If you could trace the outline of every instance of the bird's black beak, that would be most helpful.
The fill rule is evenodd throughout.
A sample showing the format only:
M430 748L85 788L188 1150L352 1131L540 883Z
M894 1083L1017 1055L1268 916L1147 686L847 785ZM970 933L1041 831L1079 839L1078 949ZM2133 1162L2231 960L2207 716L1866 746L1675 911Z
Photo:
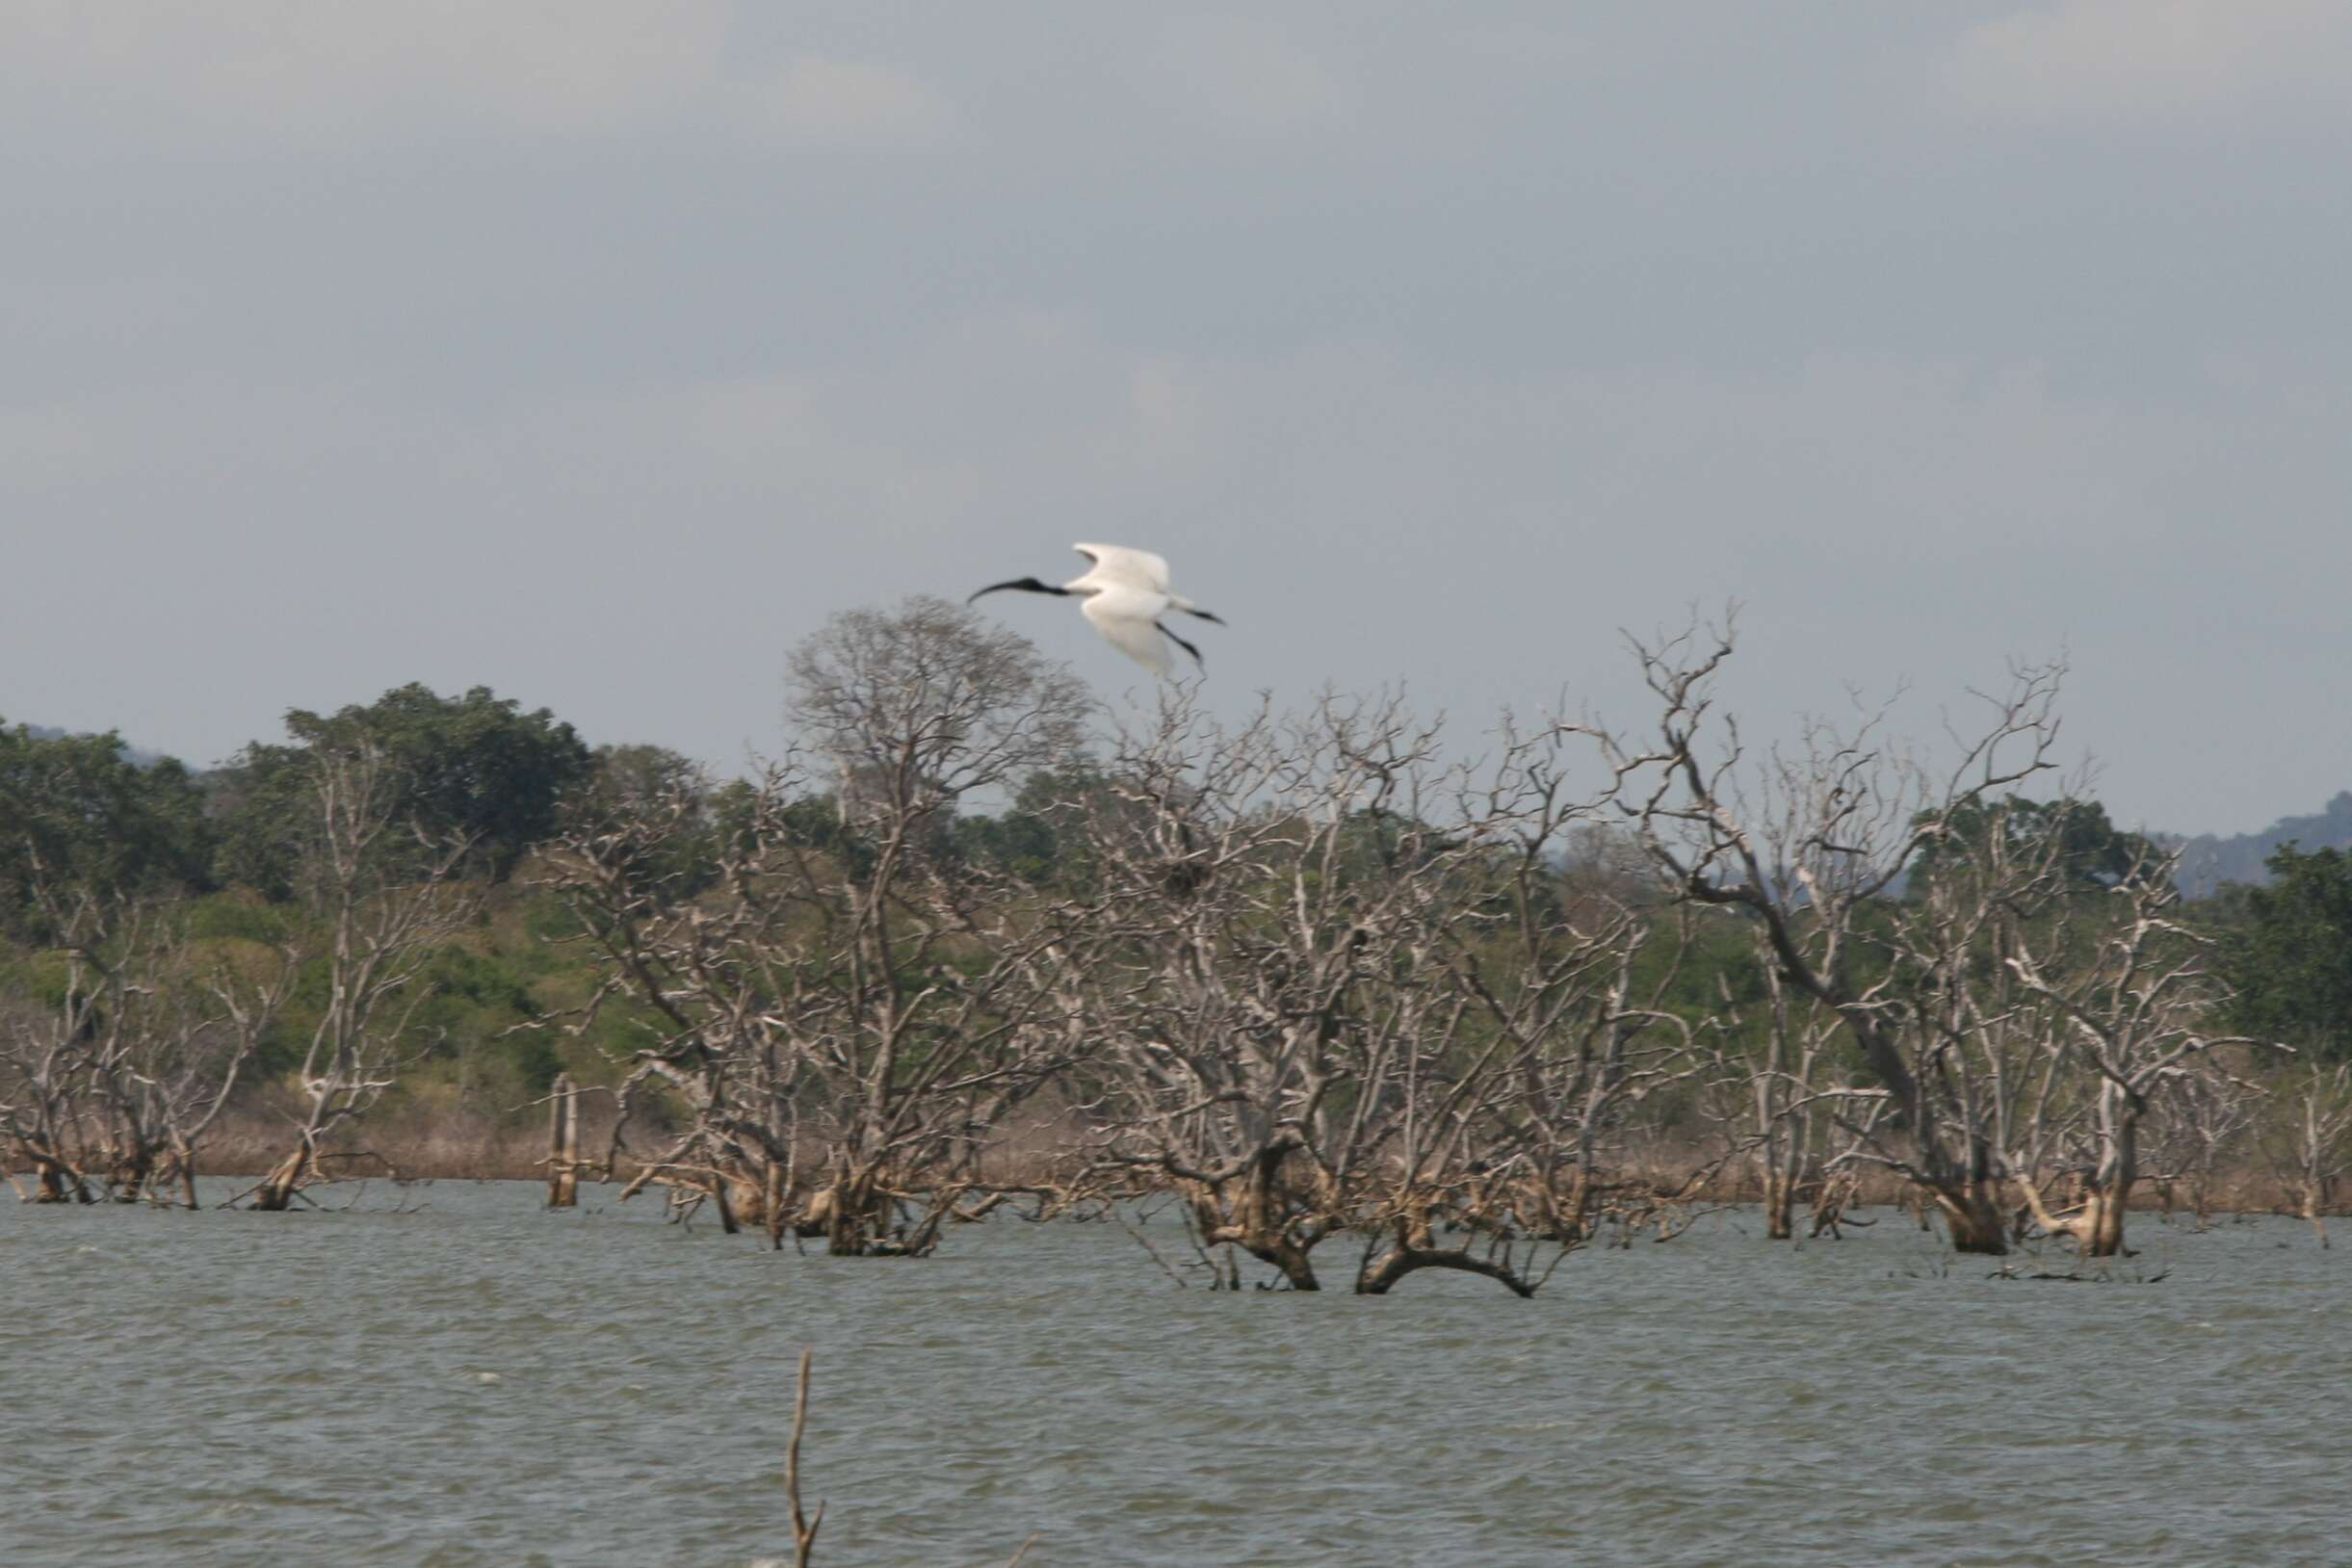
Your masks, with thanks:
M1030 577L995 584L978 590L967 599L967 605L986 594L1004 590L1018 590L1061 595L1068 591L1060 588L1045 584L1033 577Z

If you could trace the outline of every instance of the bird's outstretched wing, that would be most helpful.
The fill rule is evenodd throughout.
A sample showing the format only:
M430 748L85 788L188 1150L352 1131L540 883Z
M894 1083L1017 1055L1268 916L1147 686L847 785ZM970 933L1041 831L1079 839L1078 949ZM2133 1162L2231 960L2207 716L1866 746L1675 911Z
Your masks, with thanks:
M1163 594L1170 593L1170 568L1165 559L1155 553L1129 547L1080 542L1072 547L1094 564L1083 580L1113 585L1128 585Z
M1169 677L1172 664L1156 618L1166 606L1166 595L1129 588L1111 588L1085 598L1081 612L1111 644L1162 678Z

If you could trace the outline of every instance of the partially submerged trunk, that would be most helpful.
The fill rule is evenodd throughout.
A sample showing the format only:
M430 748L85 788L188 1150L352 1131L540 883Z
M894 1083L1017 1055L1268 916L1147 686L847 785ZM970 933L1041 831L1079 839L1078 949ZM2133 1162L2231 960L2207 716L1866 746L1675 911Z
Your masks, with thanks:
M2125 1219L2130 1198L2137 1180L2136 1138L2138 1118L2144 1109L2144 1100L2110 1084L2103 1087L2097 1164L2080 1173L2078 1202L2064 1214L2052 1215L2036 1184L2020 1169L2017 1179L2035 1223L2053 1236L2072 1236L2081 1257L2126 1256Z
M1434 1242L1425 1214L1398 1218L1384 1246L1377 1241L1366 1250L1355 1285L1356 1294L1383 1295L1408 1274L1424 1268L1443 1268L1472 1273L1495 1280L1524 1299L1533 1296L1539 1285L1515 1268L1507 1253L1501 1257L1477 1255L1463 1247L1441 1247Z
M1202 1246L1235 1246L1280 1271L1290 1290L1311 1292L1321 1289L1308 1255L1328 1232L1312 1177L1304 1189L1292 1184L1285 1169L1293 1149L1279 1142L1260 1151L1240 1173L1218 1182L1187 1181L1180 1184L1189 1204Z
M32 1156L39 1188L34 1201L41 1203L94 1202L94 1197L81 1174L64 1162L45 1153L36 1152Z
M1937 1210L1943 1215L1951 1245L1959 1253L2004 1257L2009 1251L2007 1227L1999 1205L1988 1185L1972 1180L1946 1187L1937 1187L1926 1189Z
M669 1189L672 1211L682 1216L709 1203L726 1235L751 1229L765 1234L772 1247L780 1249L786 1237L825 1241L830 1255L920 1257L935 1251L942 1230L971 1184L962 1180L938 1182L920 1208L905 1201L889 1169L835 1163L824 1186L812 1188L795 1177L787 1162L766 1158L707 1163L692 1159L691 1138L638 1172L618 1195L624 1203L649 1185Z
M2082 1253L2087 1256L2102 1257L2121 1256L2127 1252L2124 1243L2125 1217L2130 1194L2130 1183L2126 1181L2109 1188L2095 1188L2085 1191L2083 1211L2078 1218L2076 1231Z
M2132 1184L2128 1178L2112 1179L2103 1184L2095 1178L2083 1181L2076 1204L2061 1213L2052 1213L2035 1184L2021 1175L2019 1181L2034 1223L2053 1237L2070 1237L2075 1241L2078 1254L2085 1257L2111 1257L2128 1255L2125 1240L2125 1217Z
M578 1176L578 1092L568 1073L559 1074L552 1086L548 1163L549 1169L547 1206L551 1209L576 1208Z
M1844 1212L1859 1196L1859 1180L1851 1171L1841 1170L1815 1183L1812 1191L1810 1211L1811 1221L1810 1236L1816 1239L1826 1235L1832 1240L1842 1240L1842 1228L1849 1224L1869 1226L1876 1221L1850 1219Z
M1321 1286L1312 1267L1307 1249L1279 1237L1262 1237L1256 1241L1235 1241L1244 1251L1278 1268L1291 1291L1319 1292Z
M1512 1183L1505 1195L1504 1214L1527 1237L1574 1248L1590 1241L1597 1226L1597 1213L1603 1193L1601 1181L1589 1166L1580 1163L1567 1163L1564 1177L1558 1169L1540 1169Z
M105 1183L115 1202L125 1204L138 1203L156 1176L156 1163L153 1150L142 1142L111 1151Z
M881 1171L873 1165L860 1168L837 1166L833 1183L811 1197L811 1214L823 1212L828 1253L837 1256L867 1256L885 1250L904 1250L884 1247L896 1210L887 1192L882 1189Z
M1786 1170L1769 1170L1764 1179L1764 1203L1767 1240L1778 1241L1791 1240L1793 1236L1793 1215L1796 1182Z
M311 1168L313 1154L312 1145L306 1140L286 1157L268 1174L254 1190L248 1202L248 1208L266 1212L282 1212L290 1209L293 1196L301 1187Z
M24 1160L31 1167L37 1186L27 1201L37 1203L95 1202L88 1178L60 1152L52 1140L19 1133L16 1142Z
M2324 1215L2326 1207L2325 1196L2320 1183L2307 1182L2299 1187L2299 1216L2310 1223L2322 1249L2328 1249L2330 1245Z

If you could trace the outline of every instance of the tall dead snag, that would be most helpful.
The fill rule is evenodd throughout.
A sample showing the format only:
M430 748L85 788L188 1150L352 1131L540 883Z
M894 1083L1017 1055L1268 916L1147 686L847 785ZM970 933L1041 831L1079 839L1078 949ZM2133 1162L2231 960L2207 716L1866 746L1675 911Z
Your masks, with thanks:
M1813 1234L1835 1233L1842 1215L1824 1170L1835 1141L1831 1111L1820 1092L1841 1029L1836 1012L1814 997L1795 991L1763 940L1761 925L1749 922L1746 933L1757 941L1761 997L1733 996L1728 979L1718 974L1718 1009L1705 1033L1711 1056L1707 1086L1711 1114L1728 1130L1731 1146L1744 1155L1757 1185L1768 1240L1792 1240L1798 1202L1810 1201L1815 1211Z
M579 1162L579 1118L578 1090L569 1073L560 1073L554 1082L549 1098L550 1117L547 1205L550 1209L576 1208Z
M2235 1158L2255 1125L2258 1107L2264 1098L2263 1088L2208 1058L2175 1083L2156 1102L2149 1128L2153 1149L2151 1182L2159 1192L2164 1212L2171 1215L2184 1187L2193 1217L2201 1228L2210 1221L2217 1179L2227 1160Z
M1081 684L1016 635L990 627L970 610L920 597L893 612L843 614L795 649L788 664L789 717L805 745L828 763L840 833L836 874L813 888L833 939L823 976L802 965L786 1001L830 1137L828 1246L835 1252L867 1252L880 1241L891 1193L919 1184L930 1190L929 1210L906 1248L927 1251L955 1189L969 1185L983 1132L1061 1059L1060 1041L1031 1052L1020 1013L1030 989L1021 982L1040 937L1024 930L1025 918L943 850L957 801L1074 759L1091 700Z
M2352 1062L2304 1067L2291 1073L2274 1099L2275 1115L2264 1138L2264 1149L2274 1172L2291 1197L2296 1215L2311 1224L2323 1249L2329 1245L2324 1216L2338 1206L2338 1186L2352 1167Z
M1474 1228L1503 1228L1568 1247L1583 1246L1610 1219L1629 1231L1678 1204L1700 1172L1670 1179L1633 1147L1652 1100L1687 1084L1700 1065L1689 1025L1662 1004L1679 972L1689 935L1676 910L1636 902L1620 890L1561 868L1561 853L1607 807L1606 798L1581 798L1567 792L1563 733L1555 726L1524 740L1506 723L1474 820L1482 835L1505 847L1485 864L1502 876L1479 902L1446 927L1458 954L1452 975L1473 1006L1477 1032L1497 1051L1497 1093L1473 1140L1477 1178L1460 1222Z
M787 1447L785 1483L795 1540L794 1568L810 1568L815 1542L824 1515L825 1503L821 1500L813 1516L804 1511L800 1490L799 1454L805 1426L813 1350L804 1346L798 1362L792 1429Z
M608 1176L626 1146L637 1097L650 1085L668 1090L686 1112L690 1127L663 1154L644 1161L623 1198L657 1181L702 1199L738 1176L726 1164L737 1143L723 1100L732 1056L758 1043L742 1035L768 1011L739 954L757 933L755 911L728 893L756 877L759 808L744 823L740 797L724 835L716 823L710 781L682 760L573 799L558 840L545 847L543 884L559 892L580 922L582 942L601 973L598 989L580 1009L559 1017L574 1036L599 1040L616 1033L626 1044L606 1050L627 1067L602 1168ZM790 783L772 771L749 794L754 804L781 797Z
M1084 836L1090 891L1051 912L1059 929L1042 983L1059 999L1037 1027L1091 1037L1095 1050L1072 1076L1105 1164L1175 1190L1204 1252L1234 1248L1273 1267L1292 1290L1320 1290L1316 1248L1343 1231L1364 1239L1353 1288L1378 1294L1423 1267L1470 1271L1530 1294L1548 1270L1505 1217L1505 1165L1530 1159L1544 1137L1533 1127L1546 1063L1576 992L1599 1017L1622 928L1602 920L1530 985L1505 932L1564 929L1549 859L1575 815L1549 770L1551 742L1506 743L1506 759L1483 776L1441 761L1437 732L1390 700L1355 704L1333 698L1287 721L1263 714L1236 731L1217 727L1182 694L1165 697L1150 729L1123 736L1071 834Z
M1402 889L1360 873L1346 851L1372 849L1383 823L1351 818L1369 775L1264 716L1239 732L1222 733L1180 695L1163 701L1154 731L1123 737L1085 828L1098 884L1088 904L1065 910L1058 976L1067 1027L1092 1035L1099 1051L1086 1082L1100 1087L1085 1113L1103 1127L1104 1158L1176 1188L1203 1247L1235 1246L1275 1268L1293 1290L1320 1290L1312 1252L1347 1220L1343 1191L1371 1149L1349 1133L1354 1072L1374 1040L1393 1041L1405 1021L1366 995L1369 977L1398 962L1410 922ZM1395 745L1415 744L1385 715L1375 724Z
M956 1198L972 1189L987 1130L1047 1080L1073 1042L1024 1028L1039 997L1030 980L1047 934L1014 890L993 885L951 852L956 803L1073 757L1088 702L1078 683L1021 640L951 604L916 598L897 611L845 614L795 651L788 668L798 748L755 784L717 799L706 786L682 780L577 823L555 858L554 880L579 913L606 971L601 996L573 1025L587 1032L611 1009L628 1008L638 1029L623 1097L658 1082L685 1102L693 1126L645 1171L718 1204L723 1224L764 1221L771 1234L823 1235L835 1254L922 1254L932 1250ZM658 869L695 864L679 846L701 842L701 874Z
M816 1541L826 1515L826 1502L821 1498L813 1513L804 1508L800 1479L800 1453L807 1422L813 1349L804 1347L798 1359L792 1424L785 1454L784 1486L794 1542L793 1568L812 1568ZM1006 1568L1018 1568L1038 1537L1033 1531L1006 1561ZM761 1558L756 1561L769 1564L778 1559Z
M400 1065L417 1051L407 1028L426 993L421 975L437 949L472 922L478 896L457 875L469 845L462 841L436 841L400 817L397 769L380 748L363 739L320 738L305 753L301 886L325 949L327 994L295 1081L299 1097L294 1146L247 1196L249 1208L285 1211L302 1187L322 1177L327 1141L339 1127L367 1112L395 1083Z
M2008 888L1986 882L1975 903L1915 904L1894 896L1907 871L1970 809L2051 767L2057 667L2019 668L2006 694L1989 700L1983 721L1958 741L1959 760L1938 773L1884 746L1881 714L1868 715L1851 734L1812 725L1798 750L1748 761L1735 721L1716 714L1713 679L1734 650L1730 629L1693 630L1656 646L1633 646L1659 711L1655 738L1644 745L1590 729L1623 784L1622 810L1679 896L1751 920L1787 985L1834 1013L1866 1079L1820 1101L1846 1128L1862 1128L1868 1101L1886 1100L1850 1156L1895 1169L1923 1191L1943 1215L1956 1249L2004 1253L2002 1117L2019 1088L2002 1063L1963 1048L1987 1043L1977 991L1951 982L1969 976Z
M2050 1088L2032 1097L2037 1117L2012 1119L2012 1138L2051 1128L2053 1149L2038 1161L2012 1144L2008 1163L2035 1220L2051 1234L2072 1237L2084 1256L2112 1256L2124 1252L2125 1215L2140 1173L2140 1131L2156 1096L2189 1076L2185 1061L2214 1046L2248 1043L2203 1032L2223 998L2209 966L2209 942L2170 918L2179 899L2172 856L2149 853L2111 888L2094 891L2068 886L2056 843L2026 850L2042 866L2033 885L2052 891L2041 911L2013 901L1999 938L1999 956L2016 982L2015 1008L1994 1027L2022 1033L2043 1053L2038 1077ZM2071 1189L2072 1205L2054 1214L2037 1177L2054 1162ZM1993 831L2006 836L2007 825L1996 820Z

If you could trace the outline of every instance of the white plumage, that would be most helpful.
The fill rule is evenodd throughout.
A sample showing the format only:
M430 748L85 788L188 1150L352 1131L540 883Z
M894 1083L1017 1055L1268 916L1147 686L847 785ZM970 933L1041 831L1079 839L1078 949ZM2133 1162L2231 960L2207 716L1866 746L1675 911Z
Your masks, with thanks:
M1088 582L1110 585L1132 584L1164 595L1170 593L1170 570L1166 559L1155 553L1129 547L1081 542L1071 547L1093 564L1088 572L1065 586L1074 588Z
M1163 679L1173 673L1166 643L1175 642L1200 662L1199 649L1160 623L1159 616L1172 610L1223 625L1219 617L1171 590L1168 562L1154 552L1121 546L1079 542L1073 548L1090 562L1090 570L1058 588L1031 577L993 585L970 596L974 600L986 593L1006 589L1081 597L1084 615L1110 643Z
M1167 595L1130 586L1104 587L1085 598L1081 607L1082 613L1109 642L1163 679L1171 675L1172 666L1157 616L1168 607Z

